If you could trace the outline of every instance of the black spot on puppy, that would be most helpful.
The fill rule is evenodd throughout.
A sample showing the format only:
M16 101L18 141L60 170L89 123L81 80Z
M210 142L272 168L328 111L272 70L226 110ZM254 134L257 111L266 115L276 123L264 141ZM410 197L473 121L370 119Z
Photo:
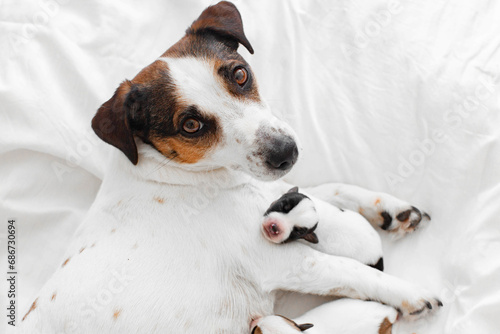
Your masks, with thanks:
M392 216L387 212L385 211L381 213L381 215L384 221L381 227L381 229L386 230L388 230L390 227L392 223Z
M384 262L382 257L381 257L376 264L372 265L369 265L369 266L379 270L382 271L384 271Z
M290 191L286 193L276 201L274 201L264 214L265 216L272 212L277 212L287 214L295 207L304 199L310 199L305 194L299 193L295 191L296 187L293 187Z

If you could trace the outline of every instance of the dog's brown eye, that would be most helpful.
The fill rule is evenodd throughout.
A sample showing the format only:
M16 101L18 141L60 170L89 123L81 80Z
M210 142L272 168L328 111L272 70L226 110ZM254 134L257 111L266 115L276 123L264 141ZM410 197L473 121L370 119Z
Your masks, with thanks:
M248 74L246 70L243 68L237 68L234 72L234 76L235 80L238 85L242 86L246 83L248 78Z
M185 120L183 124L183 130L188 133L194 133L198 131L202 128L203 124L199 121L196 119L193 118L189 118Z

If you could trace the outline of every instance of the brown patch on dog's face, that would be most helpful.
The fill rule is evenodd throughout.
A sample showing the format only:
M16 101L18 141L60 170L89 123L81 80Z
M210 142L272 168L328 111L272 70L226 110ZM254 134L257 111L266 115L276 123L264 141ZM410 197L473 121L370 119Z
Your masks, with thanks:
M126 99L129 110L130 123L136 135L145 142L150 144L166 157L180 163L194 164L203 158L211 148L215 147L221 140L221 133L217 117L199 109L196 105L190 105L183 101L182 96L177 92L175 82L170 74L167 63L161 61L157 61L139 73L132 81L132 87ZM193 133L186 131L186 123L193 120L199 123L199 130Z
M34 310L35 310L37 306L37 303L38 297L32 304L30 308L23 318L22 319L23 322L29 314Z
M55 291L51 297L51 301L54 301L56 297L57 294L56 293Z

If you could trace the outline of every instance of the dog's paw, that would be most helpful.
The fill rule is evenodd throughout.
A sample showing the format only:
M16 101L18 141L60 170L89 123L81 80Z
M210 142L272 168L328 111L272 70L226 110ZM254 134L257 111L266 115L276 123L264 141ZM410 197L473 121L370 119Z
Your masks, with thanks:
M413 206L409 205L401 208L395 209L391 211L384 210L379 213L382 218L382 223L380 226L380 228L389 232L393 233L399 237L412 232L418 227L421 222L426 221L430 221L431 217L426 213Z
M424 221L430 221L431 217L426 213L415 207L405 202L387 194L382 194L376 197L371 207L363 208L360 209L360 213L374 225L393 234L394 236L399 237L412 232Z
M443 304L438 298L434 297L423 297L429 294L423 294L416 298L403 300L400 305L395 307L404 319L411 320L415 320L420 318L430 313L438 310Z

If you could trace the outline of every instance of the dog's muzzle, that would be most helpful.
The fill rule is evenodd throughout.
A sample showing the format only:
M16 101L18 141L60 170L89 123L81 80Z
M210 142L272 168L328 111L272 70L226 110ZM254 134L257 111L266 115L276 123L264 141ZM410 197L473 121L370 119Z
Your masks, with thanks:
M298 158L298 150L297 145L293 138L287 135L281 135L277 136L272 137L264 143L262 149L265 163L268 168L272 170L289 171L293 166L296 162Z

